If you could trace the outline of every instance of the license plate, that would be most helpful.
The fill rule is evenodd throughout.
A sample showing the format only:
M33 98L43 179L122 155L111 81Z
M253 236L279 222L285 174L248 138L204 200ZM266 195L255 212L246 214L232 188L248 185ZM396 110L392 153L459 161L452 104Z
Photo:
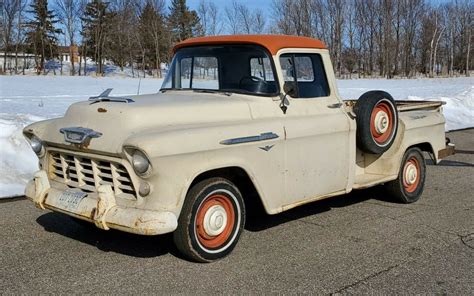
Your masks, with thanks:
M73 210L77 209L78 206L84 197L85 198L87 195L87 193L81 191L77 191L67 190L62 193L61 194L59 198L59 203L64 209Z

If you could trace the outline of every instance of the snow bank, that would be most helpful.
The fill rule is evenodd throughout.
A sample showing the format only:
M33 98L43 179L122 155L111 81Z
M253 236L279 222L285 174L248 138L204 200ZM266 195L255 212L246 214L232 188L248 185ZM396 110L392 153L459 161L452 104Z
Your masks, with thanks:
M340 95L345 99L356 99L366 91L377 89L387 91L397 100L441 100L446 102L443 108L446 119L446 131L474 127L474 77L463 78L419 79L397 79L393 80L377 79L339 80L337 81Z
M22 134L22 129L27 125L33 122L61 116L65 113L67 107L73 103L101 93L108 88L113 88L112 95L124 95L137 94L139 88L141 94L157 92L161 86L162 80L151 79L96 78L92 77L46 76L0 76L0 197L22 195L27 181L32 178L32 173L38 169L36 156L31 149Z
M112 95L125 95L136 94L139 87L141 94L148 93L156 93L160 88L162 80L150 78L144 79L78 77L62 76L0 76L0 197L18 195L23 194L25 183L32 177L32 173L37 169L37 159L22 135L23 127L33 122L49 118L62 116L70 104L100 93L108 88L114 88ZM378 89L386 90L399 100L442 100L447 102L443 109L447 120L446 130L474 127L474 78L455 78L453 79L414 79L392 80L375 79L341 80L337 82L341 96L345 99L352 99L357 98L363 93L369 90Z
M29 114L10 114L0 113L0 145L1 149L0 158L0 197L22 194L26 182L31 178L32 174L37 168L37 157L23 137L22 132L23 127L33 122L46 119L44 117L40 117Z

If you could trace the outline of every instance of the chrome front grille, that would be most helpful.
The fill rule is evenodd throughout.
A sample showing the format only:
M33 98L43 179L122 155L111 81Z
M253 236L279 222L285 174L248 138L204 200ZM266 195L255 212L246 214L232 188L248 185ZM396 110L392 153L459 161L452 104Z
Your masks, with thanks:
M98 186L106 184L111 185L116 195L131 198L136 198L136 191L129 173L123 165L117 162L86 157L69 153L54 151L49 152L49 167L50 177L54 180L66 184L68 187L81 189L86 192L97 192Z

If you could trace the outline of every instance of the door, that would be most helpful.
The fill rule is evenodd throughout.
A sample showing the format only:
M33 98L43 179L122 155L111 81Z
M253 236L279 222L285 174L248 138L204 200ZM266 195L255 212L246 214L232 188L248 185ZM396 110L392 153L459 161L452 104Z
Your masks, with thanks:
M285 188L287 205L316 199L319 197L340 191L345 190L348 183L350 164L350 144L349 140L350 124L349 119L335 91L331 92L326 74L322 56L316 53L289 53L280 55L280 64L285 82L285 89L291 93L287 113L284 120L284 125L286 133L285 154ZM329 63L326 68L332 71L332 67ZM323 59L330 63L329 57L327 56Z

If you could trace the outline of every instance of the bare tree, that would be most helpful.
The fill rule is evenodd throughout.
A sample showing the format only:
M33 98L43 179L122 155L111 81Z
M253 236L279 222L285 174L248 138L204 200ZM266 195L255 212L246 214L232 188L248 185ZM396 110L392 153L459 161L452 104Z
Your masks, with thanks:
M294 34L292 18L293 0L273 0L272 7L273 13L273 17L275 24L274 30L279 33L290 35L290 34Z
M315 20L315 12L317 8L320 12L320 5L325 5L317 0L314 1L310 0L273 0L273 14L276 19L279 33L296 35L301 36L314 36L314 32L313 28L318 24Z
M439 70L439 68L437 62L437 51L439 43L440 40L443 35L445 28L446 27L442 27L438 35L437 39L435 43L433 55L433 63L431 71L431 77L433 77L435 70L436 67L436 73L438 76Z
M210 2L208 8L208 14L211 20L209 26L208 34L211 35L217 35L221 33L222 31L222 24L217 6L212 2Z
M88 34L87 32L88 28L87 28L84 20L85 12L87 4L87 0L80 0L78 5L78 9L77 11L79 19L79 30L81 33L82 37L83 37ZM87 48L87 43L82 41L82 43L79 50L79 64L78 73L79 77L81 75L82 67L82 61L84 61L84 66L83 72L85 77L87 74L87 54L86 56Z
M462 10L462 17L463 23L462 27L464 32L466 46L465 65L465 73L466 77L470 77L470 70L469 66L470 62L470 54L472 42L472 33L474 25L474 3L471 1L465 1L462 5L461 12Z
M236 10L231 7L225 7L225 14L224 12L225 18L225 22L227 26L230 33L235 34L241 33L241 32L239 28L239 21Z
M443 10L445 23L445 27L448 33L444 35L445 60L447 65L447 72L449 76L453 76L454 56L454 46L455 26L455 22L454 20L455 16L453 7L452 3L448 3L444 5Z
M204 34L210 36L217 35L222 32L222 26L221 22L218 8L215 3L207 0L201 0L198 7L197 11L201 24Z
M4 50L3 71L6 72L7 62L7 57L11 50L12 36L13 38L14 23L21 4L19 0L3 0L1 7L1 17L3 44Z
M246 34L251 34L253 31L253 25L252 14L248 7L243 4L238 2L234 0L232 5L234 11L237 16L237 18L239 25L242 29L242 32Z
M254 25L253 28L253 32L256 34L261 34L265 32L266 28L266 22L264 14L261 9L256 9L253 16Z
M438 15L437 11L433 11L432 14L434 18L434 27L433 34L431 38L430 44L430 48L429 67L429 76L432 77L433 77L433 73L434 67L435 66L433 62L434 57L433 55L434 51L434 47L436 36L438 32Z
M71 65L71 75L75 76L75 59L77 52L75 51L76 45L75 38L78 31L78 25L80 14L80 2L73 0L56 0L56 9L59 17L65 29L65 32L68 40L70 57Z
M19 50L22 49L24 50L25 33L24 30L26 22L25 11L26 7L28 3L26 0L18 0L19 2L17 17L16 26L16 30L15 53L15 74L18 74L19 54ZM24 58L23 60L22 73L25 74L26 59L23 51Z
M468 35L467 40L468 40L467 44L466 59L466 67L465 65L466 76L469 77L470 75L470 70L469 66L470 58L471 45L472 41L472 26L470 26L468 30Z
M229 29L232 34L259 34L263 33L266 29L266 23L263 12L259 9L252 11L249 7L242 3L234 0L231 5L225 8L225 21Z
M403 66L405 74L405 76L410 77L415 70L416 63L415 60L415 41L417 32L420 26L420 20L422 16L424 9L424 4L423 0L403 0L404 10L406 13L404 21L402 25L402 29L404 33L404 59L403 57L404 62Z
M330 32L331 34L329 44L333 57L335 65L335 68L339 75L341 74L342 70L341 56L342 50L343 30L345 18L346 6L346 1L339 1L326 0L327 2L326 4L327 6L330 25Z

